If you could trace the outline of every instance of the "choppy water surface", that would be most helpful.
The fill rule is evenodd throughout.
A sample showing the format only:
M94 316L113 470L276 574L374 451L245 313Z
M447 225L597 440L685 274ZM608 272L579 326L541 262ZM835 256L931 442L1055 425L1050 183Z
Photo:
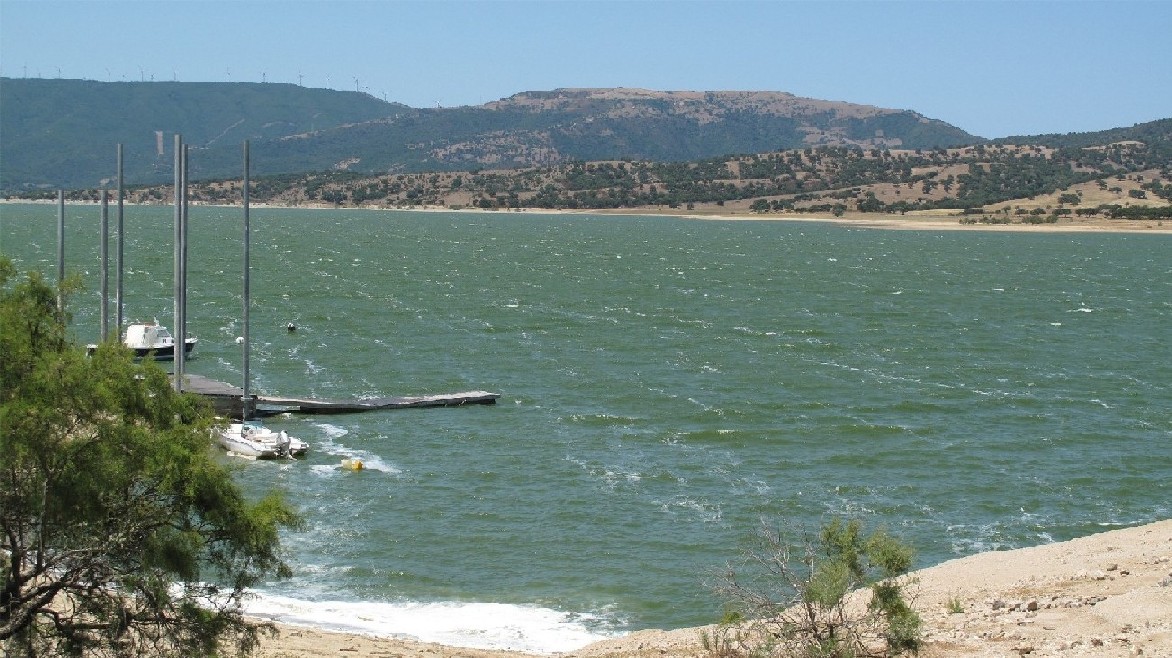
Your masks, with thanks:
M285 536L296 578L266 586L254 610L290 621L474 645L557 651L631 629L708 624L720 611L703 580L732 558L762 518L814 524L831 515L857 516L916 545L920 567L977 551L1030 545L1168 517L1172 471L1172 243L1167 236L878 231L804 223L708 222L663 218L272 210L253 210L253 386L269 394L343 398L487 389L503 394L498 406L273 418L268 424L311 441L311 457L295 463L240 463L239 478L251 491L282 487L308 518L308 530ZM240 373L241 210L193 208L188 326L201 341L189 371L237 383ZM127 316L171 321L171 209L127 208ZM21 266L55 274L55 206L0 206L0 248ZM76 336L84 343L97 335L98 210L69 207L68 269L85 272L89 290L74 301ZM336 468L341 457L363 458L370 470L352 474Z

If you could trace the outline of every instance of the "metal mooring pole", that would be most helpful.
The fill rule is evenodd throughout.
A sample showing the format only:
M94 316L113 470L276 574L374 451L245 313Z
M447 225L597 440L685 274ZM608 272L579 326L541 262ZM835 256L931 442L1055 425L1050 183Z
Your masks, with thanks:
M101 303L100 326L100 342L106 342L109 332L109 220L108 191L103 188L100 192L101 217L100 226L100 248L101 270L100 285Z
M117 239L116 270L115 333L116 337L121 338L124 321L124 248L125 244L124 221L124 196L125 198L123 171L123 144L117 144L117 214L116 227Z
M182 145L180 235L179 262L180 266L179 297L177 302L178 318L175 329L175 348L174 365L175 375L180 384L180 391L185 377L186 351L188 247L188 179L189 147L186 143Z
M57 299L58 311L63 310L64 300L61 290L65 279L65 213L64 190L58 190L58 214L57 237L57 271L58 295Z
M251 399L249 393L250 369L249 355L250 347L250 216L249 170L250 164L249 140L245 140L243 144L243 294L243 308L242 312L243 330L243 357L242 364L243 376L242 419L246 420L251 417L250 408Z
M181 233L182 211L182 139L180 134L175 134L174 139L174 224L173 247L173 276L174 320L172 327L178 332L180 319L181 273ZM182 391L182 376L176 371L174 379L174 388L178 391Z

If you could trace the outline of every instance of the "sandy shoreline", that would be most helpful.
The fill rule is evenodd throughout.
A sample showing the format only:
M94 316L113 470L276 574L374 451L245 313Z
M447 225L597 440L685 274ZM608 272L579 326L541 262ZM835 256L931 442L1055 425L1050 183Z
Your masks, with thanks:
M785 214L723 214L634 211L628 212L608 211L604 212L556 211L566 214L589 214L669 216L695 220L765 222L816 222L871 229L900 230L1053 233L1081 232L1140 233L1172 233L1172 220L1166 225L1158 221L1116 220L1101 218L1067 220L1053 224L961 224L958 216L942 215L900 216L854 213L838 217L819 215Z
M1145 525L1105 532L1069 541L1009 551L988 552L953 560L914 573L915 584L910 588L915 606L925 620L927 644L920 655L928 658L1018 656L1172 656L1172 519ZM268 658L313 658L323 656L356 656L414 658L522 658L527 653L459 648L400 639L325 632L317 629L281 626L279 636L264 643L258 655ZM665 631L639 631L623 637L601 641L562 655L566 658L645 658L709 656L699 644L700 628Z
M1052 233L1074 232L1172 234L1172 221L1107 219L1098 217L1082 218L1064 218L1055 224L960 224L960 215L937 212L900 216L872 213L848 213L841 217L824 214L765 214L719 210L678 210L654 208L567 210L532 208L489 210L474 208L453 209L445 206L417 206L404 208L362 207L336 207L326 204L288 206L277 204L251 203L249 208L282 209L368 210L394 212L494 214L507 216L518 214L557 215L586 215L674 217L687 220L769 222L816 222L871 229L900 230ZM56 200L0 199L0 205L14 204L56 205ZM66 202L70 205L99 207L97 202ZM237 208L241 205L193 204L197 206Z

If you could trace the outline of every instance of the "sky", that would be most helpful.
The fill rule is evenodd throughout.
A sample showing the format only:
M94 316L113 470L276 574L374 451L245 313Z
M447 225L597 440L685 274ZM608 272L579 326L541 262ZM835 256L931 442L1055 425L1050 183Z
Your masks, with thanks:
M361 92L414 107L477 105L524 92L569 87L632 87L659 90L727 90L782 91L813 98L913 110L983 137L1094 131L1172 117L1172 0L1050 1L976 0L766 0L456 1L337 0L0 0L0 76L111 81L211 81L287 83Z

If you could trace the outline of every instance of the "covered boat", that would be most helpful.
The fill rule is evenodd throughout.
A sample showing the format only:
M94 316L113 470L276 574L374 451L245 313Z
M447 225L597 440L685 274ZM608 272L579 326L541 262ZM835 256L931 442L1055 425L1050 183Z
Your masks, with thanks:
M152 323L136 323L128 325L123 341L124 345L134 351L136 358L143 358L153 354L153 358L157 360L174 360L176 341L167 328L159 324L157 320ZM185 358L189 357L198 339L190 336L184 342L184 352Z
M136 359L141 359L152 355L155 360L175 360L175 339L166 327L161 325L156 320L152 323L135 323L128 325L123 338L123 344L133 351ZM184 356L189 359L197 342L197 338L189 337L184 340L185 345ZM90 343L87 347L87 353L92 355L98 346Z

